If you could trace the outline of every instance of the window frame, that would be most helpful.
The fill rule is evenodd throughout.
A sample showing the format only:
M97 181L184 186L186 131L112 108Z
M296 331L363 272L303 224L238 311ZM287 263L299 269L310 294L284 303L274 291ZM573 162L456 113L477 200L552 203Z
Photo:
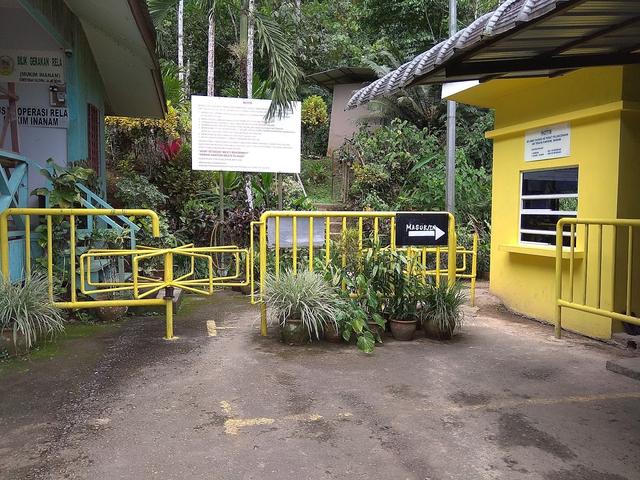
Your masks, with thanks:
M527 229L522 228L522 220L525 215L539 215L556 216L559 220L562 218L577 218L578 214L578 210L573 211L540 209L525 209L524 204L526 200L543 200L569 198L575 198L578 203L580 191L579 184L580 169L578 165L565 165L553 167L520 170L519 200L518 229L518 243L525 246L544 247L555 247L556 230L550 231L545 230ZM526 173L559 170L569 170L574 168L577 173L577 186L575 194L555 194L523 195L524 181L524 177ZM548 236L550 239L549 243L523 240L523 234L538 235ZM571 237L571 231L563 232L563 237ZM577 244L577 233L574 239L574 245Z

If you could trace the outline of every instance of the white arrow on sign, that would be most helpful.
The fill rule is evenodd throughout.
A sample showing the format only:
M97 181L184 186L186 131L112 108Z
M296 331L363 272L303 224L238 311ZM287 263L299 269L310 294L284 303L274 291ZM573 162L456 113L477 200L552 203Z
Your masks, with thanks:
M426 230L414 231L409 231L408 234L409 237L435 237L436 241L446 234L445 232L437 226L433 225L430 229Z

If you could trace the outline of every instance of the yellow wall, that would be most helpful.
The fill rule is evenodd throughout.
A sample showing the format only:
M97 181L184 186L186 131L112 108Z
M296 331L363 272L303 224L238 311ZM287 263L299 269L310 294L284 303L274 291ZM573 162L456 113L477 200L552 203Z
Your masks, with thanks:
M633 84L639 76L636 67L609 67L579 70L561 77L546 79L513 80L508 89L500 88L507 80L488 82L453 97L457 100L494 108L496 113L496 130L487 134L494 142L491 262L490 289L515 311L550 322L554 321L555 287L555 251L554 247L524 246L519 243L518 232L520 217L520 180L522 171L572 166L579 166L578 217L620 218L624 216L640 218L638 195L640 184L640 111L629 99L640 96L640 89ZM564 158L531 162L524 161L525 131L568 121L571 126L571 156ZM610 319L563 309L563 327L594 337L609 338L616 327ZM603 235L602 296L603 307L611 306L613 282L613 241L611 231L606 229ZM576 260L574 292L576 301L582 301L584 288L582 281L584 259ZM598 263L593 257L597 247L597 238L592 233L589 244L589 278L596 278ZM590 281L587 297L592 304L596 298L595 282ZM577 250L584 251L584 232L579 228ZM627 261L618 254L618 263ZM640 276L640 264L635 274Z

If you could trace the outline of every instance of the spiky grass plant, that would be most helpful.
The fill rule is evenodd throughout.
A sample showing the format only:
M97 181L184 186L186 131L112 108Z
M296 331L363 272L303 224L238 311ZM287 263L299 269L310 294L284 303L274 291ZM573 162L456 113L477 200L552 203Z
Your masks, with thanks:
M327 326L332 325L337 329L336 319L339 313L342 304L342 300L338 293L322 275L314 272L306 271L295 274L288 270L281 273L277 280L273 275L267 279L265 300L269 309L271 319L277 321L282 327L290 320L301 320L312 338L319 339Z
M0 335L6 330L11 331L15 351L18 353L18 338L23 337L26 348L30 349L40 339L49 339L64 331L64 323L60 310L56 308L49 299L47 278L39 273L26 278L25 282L15 283L5 280L0 274Z
M442 282L439 286L430 285L425 288L422 297L423 307L421 311L424 320L431 323L440 338L451 338L455 330L461 328L463 324L464 318L462 307L466 300L466 294L461 288L459 284L455 284L449 288L446 282Z

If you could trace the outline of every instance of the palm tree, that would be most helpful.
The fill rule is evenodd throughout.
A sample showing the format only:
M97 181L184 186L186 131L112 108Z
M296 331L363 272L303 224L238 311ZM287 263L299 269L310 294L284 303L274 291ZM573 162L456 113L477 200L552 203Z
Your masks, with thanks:
M241 65L243 70L241 78L242 90L250 93L253 74L253 48L254 35L257 40L260 55L269 61L269 79L272 103L269 112L268 117L282 116L290 109L292 102L296 99L299 74L295 59L295 52L278 22L257 10L255 0L242 0L242 5L233 0L185 0L195 3L208 17L208 51L207 74L207 95L213 95L215 83L215 45L217 17L226 14L234 9L239 9L241 20L246 19L246 28L241 28L240 40L242 54ZM159 25L168 13L178 7L179 0L148 0L150 12L155 24Z

